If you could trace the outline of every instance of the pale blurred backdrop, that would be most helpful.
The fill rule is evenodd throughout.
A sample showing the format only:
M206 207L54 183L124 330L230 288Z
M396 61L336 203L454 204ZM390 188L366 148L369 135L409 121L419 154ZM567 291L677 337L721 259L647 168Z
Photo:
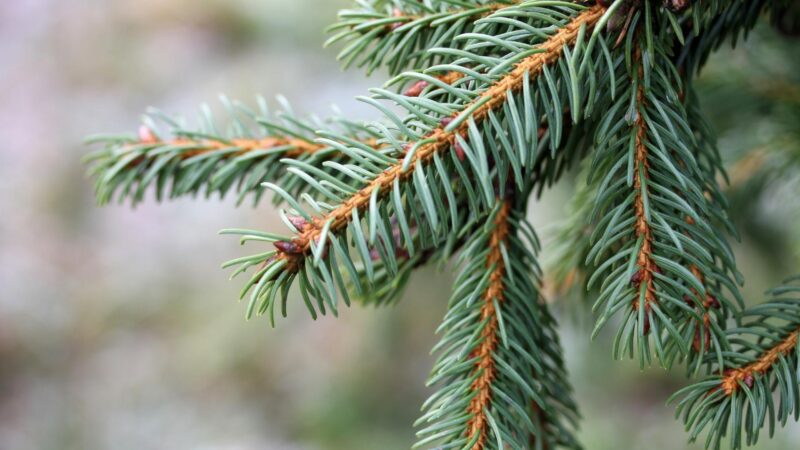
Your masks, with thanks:
M341 72L333 49L323 50L324 29L347 0L1 0L0 11L0 450L313 449L405 449L414 442L412 423L429 391L423 385L433 359L429 354L449 293L452 273L427 269L416 275L402 302L390 309L347 308L339 317L311 321L297 301L274 331L263 320L244 321L244 306L235 302L242 280L229 282L219 263L244 253L234 240L216 236L217 230L230 226L281 229L269 204L235 209L231 202L182 200L159 205L95 207L90 183L81 164L83 136L97 132L135 131L140 113L150 106L191 116L202 102L215 102L220 92L249 102L255 94L288 96L298 110L323 114L335 103L355 118L375 118L374 111L352 99L385 80L380 73L369 79L357 71ZM607 333L590 345L586 315L561 312L562 334L583 416L581 438L587 449L694 449L664 400L686 382L680 375L611 360ZM748 282L745 292L751 298L793 270L744 246L738 254ZM542 228L562 216L571 183L563 183L532 209L534 222ZM793 424L759 449L799 448L800 428ZM715 62L737 57L739 50L716 57Z

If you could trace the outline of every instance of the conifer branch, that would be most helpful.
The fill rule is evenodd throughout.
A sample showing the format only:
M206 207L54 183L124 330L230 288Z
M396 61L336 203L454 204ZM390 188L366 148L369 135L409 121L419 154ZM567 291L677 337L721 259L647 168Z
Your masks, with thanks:
M414 171L406 168L430 163L434 155L457 146L457 136L467 136L472 122L479 123L487 117L489 113L501 107L506 101L506 92L521 90L523 80L529 76L533 77L539 74L545 66L557 60L561 54L564 46L572 44L583 27L590 27L600 19L605 9L597 5L586 9L538 47L537 52L519 62L511 72L493 84L475 100L467 104L456 117L445 119L442 125L436 128L421 140L416 151L407 159L388 168L368 184L326 215L307 224L301 232L283 249L279 248L278 259L286 260L289 270L296 270L304 255L310 251L312 243L317 243L324 232L336 233L347 225L351 219L354 210L364 210L371 200L373 191L382 196L388 194L396 180L402 181L410 178ZM467 113L471 121L463 120ZM452 128L453 120L457 126Z
M797 341L800 336L800 288L797 277L770 292L770 297L765 303L752 307L744 312L742 325L728 331L730 341L735 343L735 350L726 353L722 364L712 370L712 375L673 394L671 401L678 400L676 415L682 418L693 442L706 430L705 448L719 450L723 438L729 437L731 450L756 444L761 429L768 426L771 437L777 424L784 425L793 414L796 421L800 414L800 348Z
M465 448L473 450L515 448L579 448L571 429L577 414L570 397L570 388L563 380L564 370L553 320L537 290L539 274L534 254L539 245L530 227L519 214L519 203L510 199L500 199L486 223L469 238L460 259L462 266L447 314L440 328L443 337L435 349L440 353L431 375L430 383L446 382L424 405L425 414L416 424L426 426L417 433L420 439L415 447L440 445L446 448Z
M347 138L355 140L378 152L382 150L375 132L360 124L336 116L323 121L314 118L304 119L296 118L287 105L285 110L270 114L261 100L261 110L258 114L243 105L223 100L228 109L227 120L220 125L206 109L202 126L192 128L182 125L179 120L154 111L147 115L136 136L102 136L91 138L89 142L101 144L105 147L85 158L92 165L90 172L95 179L96 196L100 204L108 203L118 191L120 201L129 198L133 204L141 203L149 187L154 185L157 198L195 195L204 190L207 196L216 193L223 197L228 191L236 190L239 204L250 194L257 203L264 192L263 182L280 182L297 196L306 190L280 162L285 159L305 161L317 167L346 159L338 150L314 141L318 130L341 130Z
M341 176L357 182L361 188L338 182L316 168L298 161L287 161L319 196L333 200L333 205L303 194L302 198L319 214L316 218L303 210L295 196L275 184L268 184L302 219L289 225L295 236L289 239L272 234L260 240L274 243L275 250L230 261L226 266L237 266L236 276L251 267L258 267L242 291L242 297L250 293L248 316L268 311L273 322L277 292L285 292L297 278L304 298L316 298L336 313L340 295L346 305L350 303L349 285L360 293L370 288L361 285L360 266L367 274L367 284L375 285L375 265L386 266L394 277L399 269L397 251L392 250L390 232L395 226L400 230L403 250L413 257L418 248L412 235L419 234L425 247L459 239L448 230L463 230L456 203L465 201L472 219L477 220L494 206L494 182L502 192L511 188L507 180L525 181L524 166L547 171L540 180L551 181L565 165L540 164L543 153L536 151L547 141L556 155L564 132L561 99L545 95L535 98L528 85L540 71L548 81L539 78L539 88L556 96L560 89L553 85L553 77L546 64L558 61L574 95L569 103L573 118L580 118L581 82L566 75L578 73L574 57L565 62L558 55L602 17L603 7L584 8L572 6L573 18L556 12L565 29L556 28L547 20L545 33L534 28L542 19L534 15L532 24L519 28L532 36L535 42L526 54L506 62L500 60L485 66L486 76L476 72L480 65L468 60L462 65L449 65L446 70L434 66L430 72L461 71L465 75L454 86L443 84L419 98L402 96L379 90L379 95L399 103L415 117L404 121L383 107L379 107L399 129L390 130L378 123L372 125L382 131L379 140L390 147L381 155L339 134L322 134L322 142L340 150L351 162L335 168ZM515 125L506 103L524 105L525 126L509 132L501 124ZM481 137L477 124L494 129L492 135ZM548 125L540 143L538 125L546 120ZM522 18L531 13L526 7L515 10ZM580 144L579 138L566 140L567 147ZM420 110L423 106L436 113L429 117ZM233 230L232 234L259 234L243 230ZM379 259L372 259L372 249L377 250ZM504 21L512 10L504 10ZM355 242L353 249L344 242ZM542 14L552 10L541 7ZM540 107L544 115L534 113ZM367 101L378 106L373 98Z
M715 220L725 216L725 205L707 201L706 194L718 199L716 182L709 183L707 173L699 166L694 154L698 147L677 90L681 83L665 49L656 45L645 60L646 36L631 34L626 44L632 51L631 67L620 67L621 94L613 103L596 136L597 148L590 181L596 188L592 215L596 224L591 237L592 246L585 261L593 269L587 286L601 289L594 308L602 307L595 333L618 311L623 311L624 320L615 339L614 354L618 357L638 353L641 364L649 363L653 350L666 368L687 356L692 360L691 370L696 372L707 350L720 357L727 346L722 328L727 317L739 308L720 290L725 287L739 300L733 273L737 273L729 244L714 228Z

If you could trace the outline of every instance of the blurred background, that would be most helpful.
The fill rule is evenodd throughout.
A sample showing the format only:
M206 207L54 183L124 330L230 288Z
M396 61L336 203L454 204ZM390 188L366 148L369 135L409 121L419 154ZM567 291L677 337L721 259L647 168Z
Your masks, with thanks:
M0 450L66 449L405 449L414 441L412 423L429 391L423 385L433 360L429 352L450 291L451 272L426 269L417 274L400 304L388 309L353 308L313 323L298 303L274 331L263 320L244 321L244 306L235 302L242 281L229 282L218 264L243 253L235 241L215 235L224 226L281 229L271 207L234 209L231 202L181 200L161 205L95 207L91 185L80 162L83 136L97 132L135 131L139 113L152 104L172 113L194 115L200 102L215 102L220 92L246 101L256 94L288 96L298 111L325 114L334 103L355 118L375 117L370 108L352 99L383 80L340 70L333 50L322 50L323 29L350 0L8 0L0 2L0 399ZM745 243L736 248L747 282L744 291L750 301L760 301L763 290L800 269L797 177L750 176L755 168L786 167L784 159L797 154L798 123L783 113L799 104L797 42L777 37L763 25L751 42L716 54L699 82L728 159L750 185L732 196ZM665 400L686 382L678 370L674 374L611 360L608 333L589 343L590 319L574 299L558 299L565 349L584 418L580 436L587 449L693 449ZM569 179L533 208L533 219L546 238L571 194ZM792 424L757 449L799 448L800 426ZM763 157L749 166L735 160L753 149Z

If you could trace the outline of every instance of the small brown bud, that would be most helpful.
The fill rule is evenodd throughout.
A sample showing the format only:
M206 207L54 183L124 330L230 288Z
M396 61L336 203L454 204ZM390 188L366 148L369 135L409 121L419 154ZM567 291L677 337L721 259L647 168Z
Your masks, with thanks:
M693 299L687 294L688 295L684 295L683 299L686 304L691 307L695 307L695 303Z
M451 117L445 117L440 120L440 125L442 128L446 128L451 122L452 124L453 118Z
M700 352L701 344L705 352L709 350L711 342L711 337L709 327L707 323L701 327L699 323L695 325L695 332L693 340L693 348L696 352Z
M710 295L707 296L707 301L708 307L714 308L715 309L719 309L721 308L721 304L718 299L714 296Z
M636 285L640 284L644 277L644 271L642 270L637 270L632 276L630 280L631 284Z
M457 140L454 146L454 150L456 153L456 155L460 161L464 162L466 158L466 154L462 146L458 140Z
M287 254L300 254L301 250L298 245L291 241L276 241L273 245L281 252Z
M414 84L404 91L403 95L409 97L418 97L422 92L429 84L426 80L420 80Z
M754 384L754 377L751 375L753 374L747 374L743 379L744 384L749 388L752 388Z

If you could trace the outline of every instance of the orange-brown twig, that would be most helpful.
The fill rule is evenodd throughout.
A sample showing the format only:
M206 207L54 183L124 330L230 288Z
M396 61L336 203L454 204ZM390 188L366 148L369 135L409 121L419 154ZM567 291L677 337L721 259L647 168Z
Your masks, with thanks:
M721 385L721 389L726 395L730 396L740 388L739 381L743 382L750 387L754 381L753 376L766 373L778 360L780 357L788 354L794 350L798 342L798 338L800 334L800 328L791 333L776 345L761 355L758 360L744 367L727 371L724 375Z
M649 312L652 304L657 302L654 280L654 274L659 270L652 258L652 231L646 217L644 200L646 180L649 168L647 143L647 125L642 112L646 105L644 88L641 83L643 69L639 68L639 83L636 94L636 99L638 111L635 123L637 130L635 141L634 172L634 187L637 191L634 208L636 216L635 229L636 235L642 238L642 243L637 258L638 272L633 276L636 286L644 286L645 291L644 300L645 313ZM633 303L634 310L641 306L638 294ZM641 58L640 51L636 51L636 59L641 64ZM645 322L645 334L647 331L647 315Z
M494 220L494 226L489 241L489 253L487 259L486 266L491 272L487 289L483 297L484 304L481 308L481 320L485 323L481 335L481 343L471 356L476 359L474 371L477 376L470 389L475 393L467 408L467 412L472 416L467 425L467 438L472 439L477 438L472 450L481 450L485 447L485 443L489 430L489 423L485 411L490 407L492 400L492 383L496 375L494 356L499 341L498 332L498 319L495 304L500 305L504 300L504 278L506 271L501 248L508 238L510 229L508 219L510 208L509 202L503 202Z
M229 148L236 148L240 149L225 156L228 158L238 156L258 150L267 150L282 147L287 147L284 156L294 158L314 153L326 147L323 145L300 139L270 137L262 138L239 138L226 141L214 139L205 139L195 140L181 137L169 140L160 140L154 137L139 140L139 144L149 144L161 146L174 146L179 147L196 146L197 148L181 152L180 158L185 159L204 154Z

